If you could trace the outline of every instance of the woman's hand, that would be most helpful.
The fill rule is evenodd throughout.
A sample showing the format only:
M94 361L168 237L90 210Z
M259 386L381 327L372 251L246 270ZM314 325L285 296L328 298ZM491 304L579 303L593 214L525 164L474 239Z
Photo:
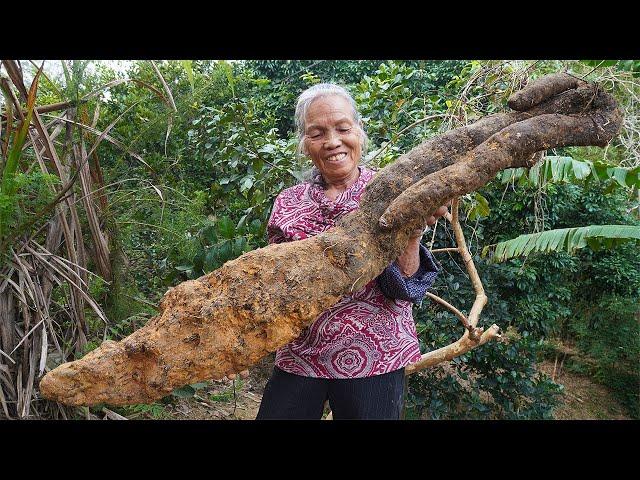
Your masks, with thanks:
M444 205L439 207L437 211L431 216L427 220L427 226L431 226L435 224L438 219L443 216L448 212L448 205ZM421 229L419 230L415 230L410 236L410 240L414 240L417 238L421 238L424 233L425 229Z
M448 211L448 205L444 205L440 207L439 207L437 211L431 216L427 219L427 225L430 226L434 225L436 223L437 219L445 215Z
M420 264L419 247L421 239L425 229L420 229L411 233L407 246L401 255L397 259L396 261L404 277L410 277L417 272ZM448 211L448 207L443 205L431 216L427 220L427 225L431 226L435 224L437 219L445 215Z

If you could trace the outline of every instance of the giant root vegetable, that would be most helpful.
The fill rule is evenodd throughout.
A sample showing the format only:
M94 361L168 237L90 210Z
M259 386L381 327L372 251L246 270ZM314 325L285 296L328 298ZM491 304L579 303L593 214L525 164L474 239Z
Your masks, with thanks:
M186 384L208 379L217 379L250 367L266 355L296 338L317 316L344 296L359 289L378 275L406 246L409 234L422 225L437 208L452 199L484 186L502 169L532 165L537 152L561 146L605 146L621 128L622 116L613 97L594 86L564 73L539 78L508 99L513 112L491 115L470 125L452 130L422 143L379 172L368 185L361 201L361 208L343 217L335 228L309 239L270 246L249 252L208 274L170 289L161 300L158 314L144 326L120 342L107 341L81 359L58 366L42 379L39 390L46 397L68 405L91 405L101 403L117 405L151 402Z

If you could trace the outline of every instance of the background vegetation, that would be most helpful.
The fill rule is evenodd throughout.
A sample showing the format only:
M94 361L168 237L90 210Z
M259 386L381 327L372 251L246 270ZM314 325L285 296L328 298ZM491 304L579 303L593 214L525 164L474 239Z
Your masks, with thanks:
M585 247L570 252L566 242L549 252L534 252L497 262L495 245L523 234L590 225L639 225L638 105L640 65L637 61L309 61L262 61L132 61L125 71L112 69L106 62L65 62L63 71L38 81L36 105L74 101L73 121L93 125L99 162L90 163L95 203L100 203L99 225L108 241L110 273L107 279L90 254L87 260L86 292L96 303L96 308L86 308L86 340L64 334L75 315L65 283L53 287L49 343L56 332L72 345L60 355L48 355L46 369L84 354L108 338L120 340L153 316L156 304L169 287L216 269L226 261L266 244L265 226L274 197L282 189L300 181L310 164L296 157L292 115L297 95L306 87L322 81L340 82L352 92L363 116L371 145L365 161L375 167L384 166L412 147L438 133L506 108L506 98L528 79L562 70L596 81L615 94L626 112L624 131L607 149L571 148L548 152L547 166L533 172L507 171L480 191L464 198L465 234L490 300L480 320L484 325L497 324L506 331L504 342L490 343L454 360L448 368L435 368L410 377L406 418L467 419L550 419L561 387L535 369L543 358L565 360L565 367L588 374L614 391L634 418L640 417L640 332L639 328L640 266L637 242L591 238ZM3 241L11 229L31 236L34 228L21 230L53 197L59 178L34 169L37 153L27 147L22 152L12 188L0 191ZM414 311L423 352L452 342L462 334L457 318L426 300ZM433 291L467 313L475 296L459 259L444 252L437 257L444 267ZM10 363L2 357L7 373L3 384L6 416L52 417L59 414L36 396L23 415L9 401ZM423 240L434 248L453 246L453 233L442 222ZM13 255L23 237L14 235L3 246L3 277L12 279ZM97 240L88 233L91 215L81 211L78 220L88 250ZM79 130L68 133L70 143L55 145L61 151L89 134ZM0 140L10 145L15 135L4 122ZM161 416L162 406L130 406L130 413L152 408ZM197 386L177 391L175 395L192 395ZM3 112L12 107L5 92ZM30 80L33 76L25 64L23 73ZM22 336L26 327L16 320ZM7 175L8 159L1 165ZM42 230L34 238L46 239ZM76 184L71 190L83 196ZM99 133L108 131L109 142Z

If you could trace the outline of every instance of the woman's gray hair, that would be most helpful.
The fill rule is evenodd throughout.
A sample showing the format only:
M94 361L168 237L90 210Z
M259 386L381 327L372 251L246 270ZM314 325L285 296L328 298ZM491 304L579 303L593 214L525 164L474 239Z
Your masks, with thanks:
M357 109L356 103L352 96L344 87L330 83L321 83L312 86L300 94L298 98L294 116L298 142L297 149L297 154L304 157L304 142L306 115L307 110L313 101L323 97L334 95L340 96L347 100L352 108L352 117L360 131L362 155L366 154L368 143L368 138L363 127L362 119Z

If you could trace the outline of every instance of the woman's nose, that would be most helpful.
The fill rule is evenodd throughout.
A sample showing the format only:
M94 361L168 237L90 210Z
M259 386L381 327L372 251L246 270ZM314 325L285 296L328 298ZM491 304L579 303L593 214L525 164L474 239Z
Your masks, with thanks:
M341 145L340 144L340 140L339 136L334 133L329 133L327 138L323 146L327 149L332 149L336 148Z

